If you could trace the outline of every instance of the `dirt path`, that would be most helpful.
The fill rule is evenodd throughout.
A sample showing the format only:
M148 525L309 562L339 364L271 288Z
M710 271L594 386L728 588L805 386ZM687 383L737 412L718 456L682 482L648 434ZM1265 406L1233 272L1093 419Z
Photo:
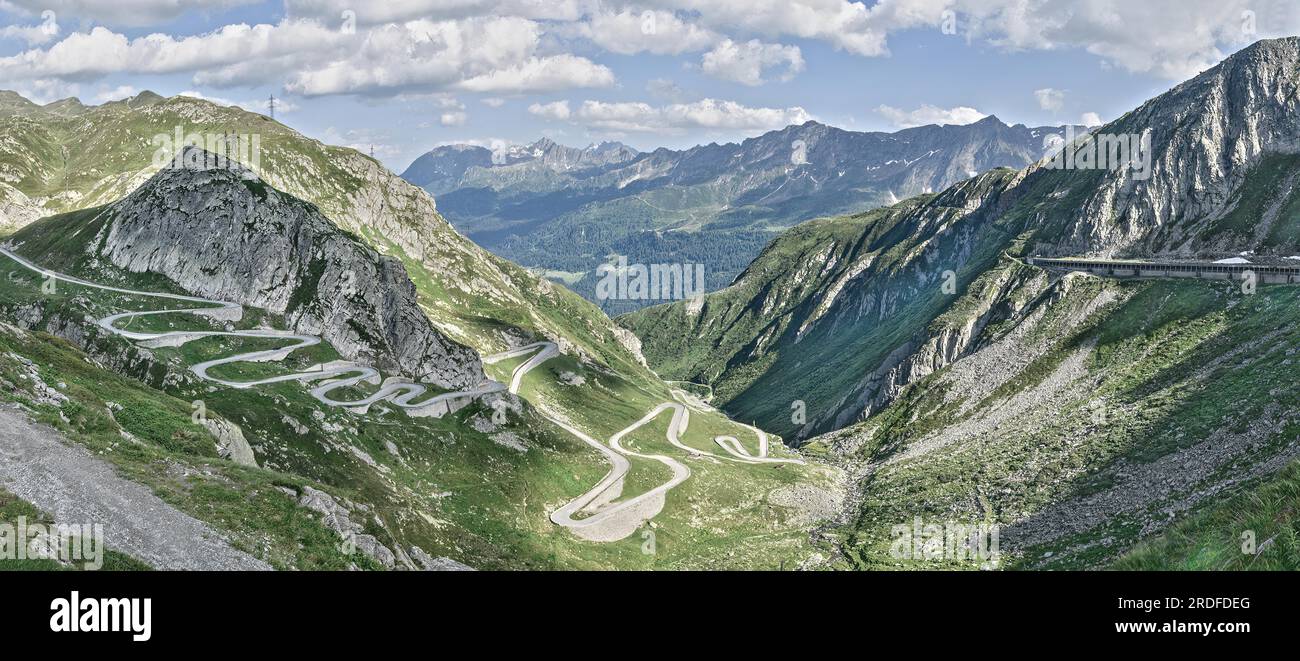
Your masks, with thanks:
M103 524L105 545L112 550L130 555L160 570L270 570L271 566L235 548L205 524L167 504L146 487L118 476L110 464L93 456L81 446L65 441L55 430L32 422L22 411L12 406L0 406L0 485L54 517L58 524Z

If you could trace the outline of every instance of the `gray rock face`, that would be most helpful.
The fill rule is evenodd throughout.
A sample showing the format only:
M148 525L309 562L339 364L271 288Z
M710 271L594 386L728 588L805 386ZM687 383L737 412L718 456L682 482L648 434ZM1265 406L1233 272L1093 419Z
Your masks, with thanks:
M277 191L250 174L227 170L164 169L138 190L109 209L110 220L96 245L102 257L127 270L162 274L199 296L235 302L281 315L295 332L321 336L346 358L448 388L469 387L485 379L477 353L442 336L430 323L418 305L415 288L398 260L380 254L330 223L312 205Z
M1295 75L1300 63L1300 37L1259 41L1196 77L1155 98L1111 124L1098 129L1098 134L1139 134L1150 129L1152 151L1150 179L1140 179L1130 167L1104 173L1099 182L1082 183L1090 188L1082 204L1072 208L1059 233L1039 239L1039 254L1085 254L1099 256L1187 256L1252 249L1290 255L1297 245L1261 245L1261 240L1277 219L1264 213L1250 221L1256 231L1226 235L1213 231L1216 221L1253 196L1272 194L1272 190L1256 190L1243 197L1241 188L1266 156L1274 154L1300 155L1300 79ZM1295 175L1281 181L1283 200L1296 183Z

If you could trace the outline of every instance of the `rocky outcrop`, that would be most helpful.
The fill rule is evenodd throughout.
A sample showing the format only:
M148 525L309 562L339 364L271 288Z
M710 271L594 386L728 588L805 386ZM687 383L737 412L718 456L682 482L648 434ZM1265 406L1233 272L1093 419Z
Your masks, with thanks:
M341 548L348 550L354 549L365 554L387 569L392 569L398 566L398 557L393 551L381 543L372 535L364 534L364 526L352 520L350 510L329 494L311 487L303 487L298 504L302 507L315 511L322 515L322 522L341 537L343 541Z
M211 417L205 417L201 422L217 441L219 455L231 461L244 466L257 467L254 452L244 436L241 428L234 423L224 419Z
M893 401L905 387L952 364L975 348L982 333L989 324L1015 315L1025 302L1012 296L1013 292L1022 292L1027 289L1037 292L1047 285L1045 276L1030 269L1017 267L1016 262L1008 261L1002 268L991 270L963 296L964 300L953 306L959 312L933 324L925 333L895 349L878 368L865 377L853 390L855 394L836 410L830 411L824 419L811 422L808 430L826 428L837 429L868 417Z
M452 559L444 557L440 557L434 558L418 546L412 546L409 551L409 555L413 560L417 562L424 571L475 571L474 568Z
M284 316L286 324L296 332L323 337L344 357L447 388L473 387L485 379L477 353L444 337L430 323L417 303L415 288L399 261L378 253L358 239L340 231L309 204L273 189L250 172L229 168L200 169L170 168L159 171L147 184L104 212L101 234L91 246L98 256L132 272L163 274L185 290L207 298L231 301Z

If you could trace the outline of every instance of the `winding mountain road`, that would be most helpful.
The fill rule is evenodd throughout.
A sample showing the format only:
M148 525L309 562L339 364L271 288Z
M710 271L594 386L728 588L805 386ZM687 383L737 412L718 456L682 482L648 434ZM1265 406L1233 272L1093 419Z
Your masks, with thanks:
M328 406L351 408L362 407L385 400L402 409L420 412L452 399L477 396L506 389L501 383L489 382L470 390L444 393L418 403L412 403L429 390L425 385L407 380L388 379L377 392L359 400L335 400L327 396L330 391L379 380L380 372L371 366L345 361L337 361L309 370L249 381L232 381L208 375L209 370L222 365L243 362L277 362L283 360L296 350L321 344L321 337L274 330L139 332L118 327L117 323L150 316L181 313L218 319L237 320L243 317L243 307L236 303L168 293L142 291L104 285L42 268L1 246L0 253L41 276L79 286L129 295L194 303L200 306L114 314L95 321L96 325L109 332L152 347L177 346L208 337L230 337L275 339L295 342L287 347L243 353L194 365L189 369L201 378L227 387L241 389L291 381L308 382L330 380L310 390L310 395ZM348 378L337 378L351 374Z
M119 323L143 317L178 313L192 314L213 319L235 321L244 317L241 304L176 294L140 291L99 284L40 267L2 246L0 253L43 277L103 291L196 304L197 307L119 313L95 320L97 327L147 347L174 347L208 337L262 338L290 341L289 346L238 354L193 365L189 369L200 378L228 387L242 389L283 382L323 382L308 391L315 399L328 406L359 409L384 400L414 416L429 415L435 406L456 399L506 391L517 395L526 374L560 353L557 344L545 340L483 357L483 363L489 365L535 353L513 370L508 386L492 380L470 390L442 393L416 403L428 390L425 385L394 376L380 382L381 373L371 366L347 361L335 361L309 370L249 381L233 381L212 376L208 371L222 365L244 362L280 362L295 351L320 344L321 337L284 331L266 330L143 332L119 327ZM550 514L550 520L588 541L616 541L632 535L642 524L663 510L667 492L691 477L689 467L666 455L641 453L622 446L622 439L668 410L674 411L666 435L670 444L692 456L731 460L741 463L805 463L796 459L768 458L768 436L753 426L760 442L758 455L750 455L734 436L717 436L715 442L733 456L721 456L685 445L680 439L689 424L689 407L701 411L714 410L706 405L692 406L688 392L673 390L679 401L661 403L639 420L611 437L607 446L554 414L541 401L533 404L545 418L601 453L611 465L611 469L595 486ZM639 495L617 502L632 465L628 457L660 462L669 468L673 476L667 481ZM366 381L380 386L376 392L359 400L335 400L327 396L331 391L356 385Z

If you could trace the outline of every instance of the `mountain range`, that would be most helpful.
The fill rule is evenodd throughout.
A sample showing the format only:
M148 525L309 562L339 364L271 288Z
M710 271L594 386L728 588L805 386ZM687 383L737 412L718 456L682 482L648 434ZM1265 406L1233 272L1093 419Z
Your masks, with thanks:
M480 146L458 145L440 147L419 157L401 176L438 197L440 211L464 234L495 253L561 281L612 314L643 307L648 301L597 299L598 267L624 256L631 264L703 264L707 290L725 288L780 230L812 218L883 206L917 194L934 192L994 167L1022 167L1036 160L1064 136L1065 127L1008 126L992 115L970 125L927 125L891 133L847 131L812 121L735 143L702 145L685 150L658 149L644 154L619 143L602 143L582 149L563 147L546 138L531 145L493 150Z

